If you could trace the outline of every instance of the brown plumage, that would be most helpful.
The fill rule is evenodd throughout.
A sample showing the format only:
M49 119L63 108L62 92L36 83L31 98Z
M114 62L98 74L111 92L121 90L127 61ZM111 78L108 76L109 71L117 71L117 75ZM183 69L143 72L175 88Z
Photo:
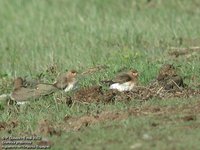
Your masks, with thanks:
M15 79L14 82L14 88L12 93L11 94L11 99L15 101L25 101L31 98L36 98L37 96L35 92L35 89L25 88L23 85L23 79L20 77L19 77Z
M76 71L73 70L59 76L57 80L54 84L50 84L42 83L36 85L36 88L28 88L23 86L23 79L20 77L16 78L14 81L14 88L12 93L11 94L11 99L17 101L26 101L30 99L35 99L41 97L39 96L43 96L48 95L57 91L58 90L62 90L67 89L67 91L71 90L74 86L75 82L76 84L76 78L75 80L76 75Z
M114 80L102 81L101 82L105 83L109 83L110 87L110 89L115 89L119 91L129 91L133 89L133 87L137 85L138 83L138 71L136 70L131 70L126 73L122 73L117 76L116 77Z
M65 91L68 87L69 89L70 90L75 85L76 81L77 72L74 70L70 70L72 71L69 71L66 73L59 75L56 82L53 84L56 88L61 89L65 89Z
M138 71L136 70L130 70L130 71L123 73L121 73L114 78L116 79L110 80L105 80L100 82L104 83L108 83L110 85L116 83L120 83L120 84L131 81L137 84L138 80Z
M177 75L176 70L174 66L170 64L165 64L160 68L159 72L159 76L158 74L157 80L160 81L170 76L172 76Z
M138 78L138 71L136 70L133 70L129 71L130 72L120 74L117 76L116 77L113 81L113 83L120 83L120 84L131 81L132 83L133 81L136 85Z
M43 95L48 95L57 91L58 90L63 90L68 89L68 91L72 89L76 81L76 73L78 73L74 70L72 70L66 73L62 73L64 74L59 75L55 83L53 84L41 83L36 85L36 95L45 96Z
M37 84L36 87L35 91L36 95L43 96L51 94L57 91L58 90L60 90L52 84L40 83L41 84Z
M175 67L173 65L169 64L166 64L164 65L160 68L158 77L157 78L158 83L162 86L167 90L168 90L172 89L186 86L183 82L183 81L182 77L177 74L176 71Z

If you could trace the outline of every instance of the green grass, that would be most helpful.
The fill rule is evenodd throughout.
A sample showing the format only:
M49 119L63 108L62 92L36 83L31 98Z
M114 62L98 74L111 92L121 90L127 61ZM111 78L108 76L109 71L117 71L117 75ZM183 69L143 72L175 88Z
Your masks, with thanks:
M175 59L168 55L170 47L185 48L195 46L199 46L200 38L200 12L199 8L200 4L199 0L151 0L148 4L147 0L89 0L85 1L81 0L45 0L41 1L37 0L24 0L6 1L0 0L0 94L9 93L12 89L12 79L18 76L36 78L39 74L44 73L44 77L47 82L52 82L55 76L45 72L48 67L55 64L57 65L58 72L62 72L68 69L75 69L81 72L86 70L87 68L99 65L105 65L109 67L106 71L98 72L80 79L80 87L89 86L99 84L100 80L113 78L119 70L134 68L138 70L140 74L140 83L143 85L147 84L156 77L159 67L165 63L172 63L178 68L179 74L183 76L186 83L192 86L200 82L200 55L199 51L192 53L190 57L181 56ZM188 122L176 121L182 115L188 115L178 111L177 114L168 114L159 116L152 114L144 116L132 116L127 119L118 121L109 121L92 125L84 128L79 131L71 131L67 132L63 131L61 136L57 136L41 135L47 137L54 142L53 149L130 149L135 144L139 143L139 147L134 149L199 149L200 132L198 127L192 127L199 124L199 112L196 113L197 120ZM66 115L75 116L79 116L109 110L115 111L130 108L142 108L147 106L170 107L180 107L183 105L189 105L193 106L199 98L160 100L154 99L144 102L134 100L129 103L117 102L113 104L76 104L72 107L62 104L57 104L52 96L50 96L23 107L18 113L15 106L9 106L0 105L0 122L8 122L15 119L19 122L17 127L11 130L0 130L0 136L8 135L13 136L29 134L33 134L37 129L38 121L45 119L50 120L56 124L63 123L63 119ZM159 127L152 127L150 123L155 122L159 123ZM143 139L144 134L149 135L150 139ZM185 126L193 126L185 130Z

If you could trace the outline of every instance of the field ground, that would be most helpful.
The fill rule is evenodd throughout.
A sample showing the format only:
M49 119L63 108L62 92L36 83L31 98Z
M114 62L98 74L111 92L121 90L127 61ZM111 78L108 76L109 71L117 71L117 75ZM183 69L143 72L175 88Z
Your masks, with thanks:
M10 93L13 87L12 82L15 77L20 76L28 78L36 78L41 77L43 82L52 83L59 73L74 68L80 73L99 66L106 66L106 68L84 76L79 76L79 88L88 87L95 85L102 85L100 81L113 78L118 72L134 68L139 71L139 81L141 86L146 86L157 77L159 68L166 63L173 64L177 69L179 75L183 77L184 81L190 88L199 89L200 83L200 12L198 0L143 0L139 1L135 0L90 0L86 1L78 0L49 0L38 1L34 0L24 1L26 0L6 1L0 0L0 94ZM69 105L64 101L57 101L56 94L35 100L24 106L7 105L1 101L0 106L0 137L9 137L41 136L43 140L35 140L36 145L50 145L52 149L146 149L174 149L178 150L199 149L200 145L200 94L179 97L161 98L151 98L147 100L133 99L126 101L121 100L108 103L99 102L87 103L73 103ZM108 88L103 85L104 90ZM73 91L66 94L71 95Z

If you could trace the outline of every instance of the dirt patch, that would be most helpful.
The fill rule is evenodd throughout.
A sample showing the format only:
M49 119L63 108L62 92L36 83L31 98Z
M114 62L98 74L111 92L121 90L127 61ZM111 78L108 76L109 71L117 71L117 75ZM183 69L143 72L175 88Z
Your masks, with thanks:
M75 92L71 98L73 101L90 102L88 103L92 102L96 102L100 101L101 97L103 97L103 93L102 88L101 86L95 86L91 87L85 88L79 90Z
M47 139L42 139L41 141L37 142L37 145L42 146L53 146L55 144L53 142Z
M195 115L187 115L181 118L183 121L195 121L197 119Z
M99 114L95 115L89 115L78 117L70 117L66 119L67 118L64 118L65 124L63 129L67 131L71 130L75 130L75 131L79 130L84 127L86 127L90 125L102 122L109 120L110 121L126 119L128 117L128 113L120 112L116 112L106 111Z
M157 106L150 106L140 107L134 108L136 107L129 108L125 110L109 111L96 112L96 114L92 113L86 115L80 116L70 116L68 115L64 117L62 122L56 123L49 120L42 120L38 122L38 125L35 132L34 131L35 135L41 134L46 136L50 135L51 136L60 136L63 131L78 131L82 129L86 128L92 125L104 122L111 121L117 121L124 120L130 117L149 116L159 117L159 121L161 116L163 120L162 123L165 124L166 122L170 122L175 123L174 119L171 119L169 116L178 115L176 114L181 114L182 117L176 118L175 119L177 122L181 122L196 121L197 119L197 115L200 114L200 102L196 101L195 103L179 106L165 106L161 107ZM154 122L150 123L151 128L152 127L156 127L160 125L160 123ZM2 128L5 128L5 124L1 124ZM122 128L119 126L114 126L117 128ZM104 126L104 128L110 128L109 126L107 127Z
M9 132L11 129L16 128L19 124L18 120L10 120L12 121L4 122L0 122L0 131L1 131L5 130Z
M65 123L60 124L61 128L65 131L69 131L74 130L72 131L77 131L85 127L87 127L91 125L107 121L111 121L122 120L126 119L129 117L133 116L137 116L152 115L156 116L156 115L160 117L162 114L163 118L164 116L176 114L180 112L184 115L185 113L185 116L178 119L176 120L179 121L196 121L197 119L195 115L188 115L189 114L193 114L195 111L195 114L196 114L200 113L199 106L200 108L200 102L196 103L198 104L193 104L189 106L187 105L180 107L171 106L165 107L148 106L141 108L130 108L126 110L120 111L114 111L116 112L108 111L104 111L98 114L91 114L78 117L68 116L65 117L64 120ZM158 123L152 123L151 126L154 127L155 127L159 125ZM168 121L170 121L169 118Z
M174 98L189 98L200 95L200 90L198 89L193 89L189 87L187 87L185 88L177 86L178 85L176 83L169 88L165 89L166 86L169 87L168 84L168 83L164 85L161 85L157 82L155 82L153 86L151 84L149 87L151 97L160 98L158 99ZM174 87L176 88L173 87L176 86L178 87Z
M5 130L7 126L7 123L5 122L0 122L0 131Z
M42 120L38 122L38 126L37 130L35 134L37 135L38 134L42 134L46 136L48 135L52 136L54 135L61 136L61 130L56 128L51 121L47 120Z
M169 55L175 57L176 58L182 56L186 57L187 58L188 58L195 55L200 51L200 47L197 46L195 47L182 48L172 47L170 48Z

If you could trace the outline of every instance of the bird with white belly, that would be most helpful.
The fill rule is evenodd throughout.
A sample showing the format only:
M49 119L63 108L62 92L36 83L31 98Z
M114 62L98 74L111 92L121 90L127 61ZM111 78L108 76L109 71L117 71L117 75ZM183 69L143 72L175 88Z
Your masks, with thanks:
M102 82L107 83L111 84L110 85L109 89L117 90L121 92L124 91L131 91L136 85L137 87L138 81L138 71L136 70L131 70L125 73L122 73L116 76L117 77L113 80L106 81L102 81Z

